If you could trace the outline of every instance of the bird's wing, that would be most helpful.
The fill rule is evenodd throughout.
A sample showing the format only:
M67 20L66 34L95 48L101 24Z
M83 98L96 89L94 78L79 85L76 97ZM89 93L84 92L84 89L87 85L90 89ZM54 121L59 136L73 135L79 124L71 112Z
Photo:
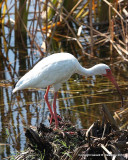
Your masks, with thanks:
M75 73L75 68L72 62L73 61L61 61L59 62L50 64L39 70L37 78L36 77L34 78L38 79L38 83L37 86L42 87L40 86L45 87L46 87L46 86L54 84L61 83L69 79L72 74ZM38 78L39 77L41 78Z
M45 87L49 85L60 83L61 83L69 79L72 74L75 73L75 68L74 63L70 60L66 60L68 61L61 61L52 63L45 65L39 66L38 64L38 67L35 67L27 73L20 79L16 85L17 90L28 88L40 88Z

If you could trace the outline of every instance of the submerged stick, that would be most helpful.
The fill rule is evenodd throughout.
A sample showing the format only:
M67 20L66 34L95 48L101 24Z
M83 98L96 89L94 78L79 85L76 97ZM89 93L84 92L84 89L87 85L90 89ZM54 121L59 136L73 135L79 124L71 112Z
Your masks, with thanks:
M119 130L119 128L116 122L111 114L109 110L106 106L103 106L102 109L107 120L111 123L112 127L116 130Z

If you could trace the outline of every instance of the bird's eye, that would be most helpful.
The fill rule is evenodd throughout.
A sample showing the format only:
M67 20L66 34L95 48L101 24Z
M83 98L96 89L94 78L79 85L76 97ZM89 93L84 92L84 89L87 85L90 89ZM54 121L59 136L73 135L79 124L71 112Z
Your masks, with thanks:
M110 71L110 69L107 69L108 74Z

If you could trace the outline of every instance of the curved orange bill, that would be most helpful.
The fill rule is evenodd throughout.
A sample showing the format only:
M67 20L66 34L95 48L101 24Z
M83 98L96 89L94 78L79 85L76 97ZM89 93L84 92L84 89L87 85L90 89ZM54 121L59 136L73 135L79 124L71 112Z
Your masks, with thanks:
M105 70L107 71L107 74L103 75L105 76L111 81L116 88L121 98L121 105L123 108L123 97L118 85L115 79L112 74L111 70L107 69L109 70Z

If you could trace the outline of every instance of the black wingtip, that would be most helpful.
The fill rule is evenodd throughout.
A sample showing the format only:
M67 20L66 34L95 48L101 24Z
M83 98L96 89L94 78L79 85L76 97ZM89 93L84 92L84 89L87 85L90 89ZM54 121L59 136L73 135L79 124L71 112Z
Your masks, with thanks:
M16 81L13 86L13 88L15 88L17 83Z

